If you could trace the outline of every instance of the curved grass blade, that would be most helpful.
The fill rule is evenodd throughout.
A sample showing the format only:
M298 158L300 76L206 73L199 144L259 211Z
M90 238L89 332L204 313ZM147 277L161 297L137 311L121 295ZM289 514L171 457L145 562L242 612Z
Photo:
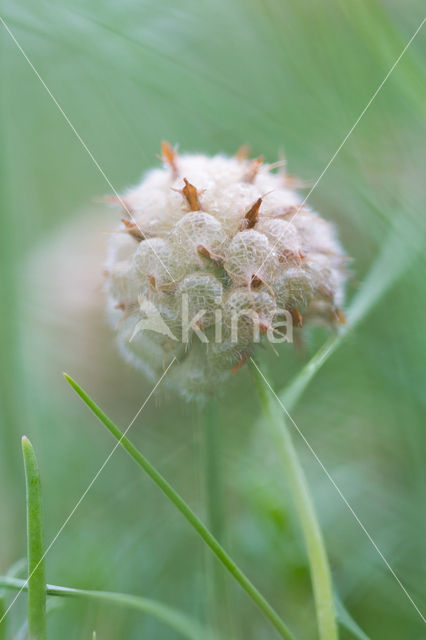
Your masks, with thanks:
M7 625L6 614L7 616L6 595L4 589L0 589L0 640L6 640L7 636ZM6 577L19 577L20 574L24 575L27 567L27 562L26 558L21 558L10 567L6 574Z
M297 513L307 549L316 608L319 634L320 640L337 640L338 632L333 593L332 580L327 554L322 534L303 469L300 463L289 432L284 415L265 381L263 374L255 363L251 360L251 367L264 415L271 429L279 453L281 458Z
M23 435L22 442L22 448L24 461L26 481L27 519L28 575L28 633L30 640L46 640L46 586L44 556L44 550L41 489L39 469L33 448L28 438Z
M354 620L350 614L345 607L343 603L337 593L335 592L334 596L337 615L338 621L342 627L343 627L357 640L370 640L369 636L367 636L364 632Z
M294 636L274 609L237 565L207 528L200 520L185 501L147 459L143 455L124 435L119 429L102 411L80 386L68 375L64 374L65 378L85 403L118 441L118 442L155 483L182 514L225 567L256 604L282 637L288 640L294 640Z
M181 634L189 640L199 640L204 637L207 640L212 637L209 631L200 624L195 622L177 610L150 599L148 599L128 594L102 591L83 590L47 584L45 587L45 595L61 597L68 597L94 600L139 611L145 614L151 615ZM0 577L0 586L4 588L20 590L19 589L27 590L28 588L25 581L17 579L5 577Z
M203 463L205 487L206 514L207 526L215 538L223 545L225 537L225 520L224 497L221 439L221 426L219 422L218 408L216 399L210 399L203 408L201 417L203 436ZM227 577L206 547L206 585L208 597L210 619L213 626L221 637L227 638L236 636L232 629L232 618Z
M278 396L288 411L292 410L308 385L323 365L339 346L351 330L361 321L388 290L413 260L417 254L421 245L422 237L409 232L406 225L401 222L395 225L381 252L369 272L362 286L347 310L347 323L339 329L335 335L331 336Z
M6 613L6 606L5 602L4 591L0 592L0 620L3 622L0 622L0 640L6 640L6 631L7 633L6 625L6 621L5 617Z

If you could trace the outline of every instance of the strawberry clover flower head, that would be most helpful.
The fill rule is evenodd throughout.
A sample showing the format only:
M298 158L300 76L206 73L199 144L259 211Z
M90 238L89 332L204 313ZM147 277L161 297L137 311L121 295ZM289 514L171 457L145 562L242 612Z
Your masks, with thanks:
M180 155L167 143L162 144L163 167L147 172L141 183L117 199L123 206L122 225L111 238L106 269L106 282L109 316L116 329L119 347L124 356L153 380L157 380L174 355L177 361L165 378L165 383L188 399L204 400L251 356L258 342L292 342L293 328L320 321L331 327L345 320L342 313L346 275L346 258L331 224L303 205L294 187L297 182L283 171L273 172L276 165L264 165L262 157L251 161L244 149L234 157L193 154Z

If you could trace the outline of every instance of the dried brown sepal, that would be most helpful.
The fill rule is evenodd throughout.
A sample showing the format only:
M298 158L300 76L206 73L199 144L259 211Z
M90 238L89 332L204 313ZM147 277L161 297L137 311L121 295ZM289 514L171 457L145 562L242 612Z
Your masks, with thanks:
M134 223L126 219L122 219L122 223L123 223L125 228L124 231L128 233L133 237L140 242L141 241L145 239L146 237L138 226Z
M207 258L213 262L218 265L220 265L223 263L224 259L223 257L216 254L215 254L206 247L203 245L198 245L197 248L197 252L202 256L206 258Z
M262 201L261 196L252 206L246 213L242 222L241 221L240 230L244 230L253 228L256 224L258 220L259 215L259 211Z
M303 318L301 313L295 308L290 308L289 311L292 317L294 327L302 328L303 324Z
M250 284L250 288L256 288L265 283L255 274L254 273L251 277Z
M346 324L346 318L344 313L342 309L340 308L335 308L334 311L335 317L338 324L342 325Z
M124 322L132 313L134 311L135 305L130 304L120 303L114 308L121 310L123 312L117 324L117 328L118 328L123 325Z
M298 188L303 189L312 186L312 184L297 177L291 174L283 174L283 183L285 187L292 189L296 189Z
M322 285L317 288L318 293L328 299L333 299L334 295L332 290L324 285Z
M260 320L258 324L260 332L266 334L267 332L271 327L271 325L261 320Z
M152 288L156 290L157 289L157 285L155 277L151 274L149 274L148 273L147 278Z
M264 158L263 156L259 156L257 159L253 160L250 164L250 166L244 179L244 181L249 183L253 183L263 162Z
M178 168L177 163L178 155L175 148L167 141L162 141L161 147L162 157L161 155L162 160L170 166L174 178L178 177Z
M243 162L243 161L248 159L250 155L251 149L250 145L246 144L240 146L235 155L235 157L239 162Z
M153 275L150 274L146 276L153 290L158 292L159 291L169 293L175 290L177 285L176 280L168 283L159 283Z
M253 289L251 288L256 288L262 285L266 288L273 297L275 296L274 292L271 286L264 280L255 273L252 275L248 284L249 290Z
M250 356L251 355L247 352L246 352L241 355L241 356L238 362L232 367L231 372L234 374L247 362Z
M193 185L185 178L183 178L185 185L181 192L187 201L191 211L201 211L201 206L199 201L199 197L197 188Z
M297 252L289 250L287 250L278 254L278 259L280 263L288 264L292 264L298 266L300 266L302 262L305 258L305 256L302 252L298 251Z

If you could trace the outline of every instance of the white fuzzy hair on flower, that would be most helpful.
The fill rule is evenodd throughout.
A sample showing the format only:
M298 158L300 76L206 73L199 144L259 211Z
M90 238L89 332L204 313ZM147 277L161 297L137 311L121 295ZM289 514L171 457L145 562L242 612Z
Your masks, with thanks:
M283 171L273 172L275 166L264 164L262 158L252 160L242 151L233 158L223 155L179 154L169 143L162 143L163 167L149 171L139 184L117 199L123 207L122 225L111 237L106 273L109 316L116 329L120 348L125 357L154 380L174 355L178 360L164 381L188 399L204 400L250 357L259 341L291 341L292 328L319 321L332 326L344 321L343 312L346 256L337 239L334 226L303 205L292 185L292 179Z

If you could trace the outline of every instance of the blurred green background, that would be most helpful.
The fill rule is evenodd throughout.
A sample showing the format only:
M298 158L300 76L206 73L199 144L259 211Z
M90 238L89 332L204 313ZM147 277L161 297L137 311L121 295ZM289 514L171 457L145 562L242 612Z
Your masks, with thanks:
M155 0L29 2L4 0L2 16L116 189L124 189L155 163L162 138L178 144L182 150L232 153L244 142L272 163L284 147L292 174L315 181L422 20L422 1L334 0ZM0 317L1 366L0 573L25 554L24 479L19 440L23 432L30 437L38 455L43 483L47 543L52 539L114 444L62 379L64 369L77 379L122 428L127 425L152 388L116 356L112 332L104 319L101 285L104 246L118 214L93 201L111 190L6 31L1 28L2 104L0 273L2 313ZM405 265L386 294L319 373L292 415L419 607L425 602L425 374L424 164L426 99L425 32L423 28L310 197L309 203L338 225L342 242L353 259L348 298L353 297L395 225L403 229L394 256ZM185 521L121 451L117 451L47 556L48 582L77 587L123 591L158 599L202 620L206 603L206 551ZM301 638L315 638L315 618L305 551L281 469L267 434L255 424L259 410L247 368L242 369L224 392L219 411L227 520L226 547ZM426 639L424 623L297 434L295 440L310 482L330 557L336 587L344 604L372 640ZM204 518L203 445L197 410L159 389L131 430L131 437ZM49 618L49 638L89 639L94 628L99 640L179 637L159 622L127 611L69 601ZM235 640L279 637L246 596L228 576ZM275 389L283 388L324 341L327 333L318 329L307 335L305 355L297 355L289 345L268 357ZM24 620L25 595L10 612L10 638Z

